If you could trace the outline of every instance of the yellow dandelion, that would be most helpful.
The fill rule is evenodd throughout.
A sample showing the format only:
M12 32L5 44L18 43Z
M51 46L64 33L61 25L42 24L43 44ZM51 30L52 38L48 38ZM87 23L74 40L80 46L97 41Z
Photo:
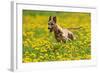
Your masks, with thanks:
M39 48L34 48L35 50L39 50Z
M33 62L38 62L38 59L33 59Z
M28 57L25 57L23 60L23 62L28 63L28 62L32 62L32 59Z
M37 46L34 44L32 44L32 48L35 48Z
M38 57L41 59L44 59L44 57L42 56Z
M24 46L27 47L29 46L27 41L24 41Z
M26 36L28 35L24 32L23 31L23 36L27 37Z
M45 54L45 57L48 57L48 54Z
M48 51L44 48L40 49L40 52L46 52Z
M57 52L56 55L59 55L59 52Z
M80 57L76 57L75 60L80 60Z
M32 53L31 54L32 57L36 57L36 54Z
M63 57L60 55L56 57L59 59L61 59Z

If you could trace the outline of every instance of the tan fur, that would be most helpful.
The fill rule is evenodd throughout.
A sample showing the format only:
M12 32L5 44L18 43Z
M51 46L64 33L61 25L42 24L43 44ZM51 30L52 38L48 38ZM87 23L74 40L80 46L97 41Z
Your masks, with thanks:
M50 15L48 25L51 26L47 28L50 29L50 32L54 31L54 33L55 37L58 42L65 42L69 40L74 40L74 36L72 32L67 29L65 29L61 28L57 23L56 25L56 21L57 21L55 16L53 16L51 17Z

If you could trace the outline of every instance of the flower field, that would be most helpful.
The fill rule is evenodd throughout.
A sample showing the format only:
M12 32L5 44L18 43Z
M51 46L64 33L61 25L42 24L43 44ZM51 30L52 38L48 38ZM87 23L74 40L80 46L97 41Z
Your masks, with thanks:
M78 60L84 60L91 59L91 15L90 13L78 12L60 12L42 11L37 11L27 10L23 10L23 19L22 17L23 23L22 35L23 37L23 53L22 60L23 58L23 63L34 62L42 62L55 61ZM57 18L57 23L63 28L69 28L82 27L79 29L70 29L74 34L76 38L76 39L72 41L68 41L65 43L57 42L54 36L54 33L50 33L48 29L48 20L49 16L54 16L54 14Z

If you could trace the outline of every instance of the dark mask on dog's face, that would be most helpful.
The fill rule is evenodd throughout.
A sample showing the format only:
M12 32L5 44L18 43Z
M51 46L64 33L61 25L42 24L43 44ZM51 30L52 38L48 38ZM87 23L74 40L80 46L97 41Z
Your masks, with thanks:
M51 33L53 30L54 26L56 23L56 17L54 16L51 17L50 15L48 23L48 28L50 31Z
M53 30L53 28L54 24L50 22L48 24L48 28L50 31L51 33Z

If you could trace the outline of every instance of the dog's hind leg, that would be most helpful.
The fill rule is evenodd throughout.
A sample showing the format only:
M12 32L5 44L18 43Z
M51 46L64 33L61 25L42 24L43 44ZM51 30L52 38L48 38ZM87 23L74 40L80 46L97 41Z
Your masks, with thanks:
M70 40L74 40L74 38L73 34L69 33L68 32L68 37Z

